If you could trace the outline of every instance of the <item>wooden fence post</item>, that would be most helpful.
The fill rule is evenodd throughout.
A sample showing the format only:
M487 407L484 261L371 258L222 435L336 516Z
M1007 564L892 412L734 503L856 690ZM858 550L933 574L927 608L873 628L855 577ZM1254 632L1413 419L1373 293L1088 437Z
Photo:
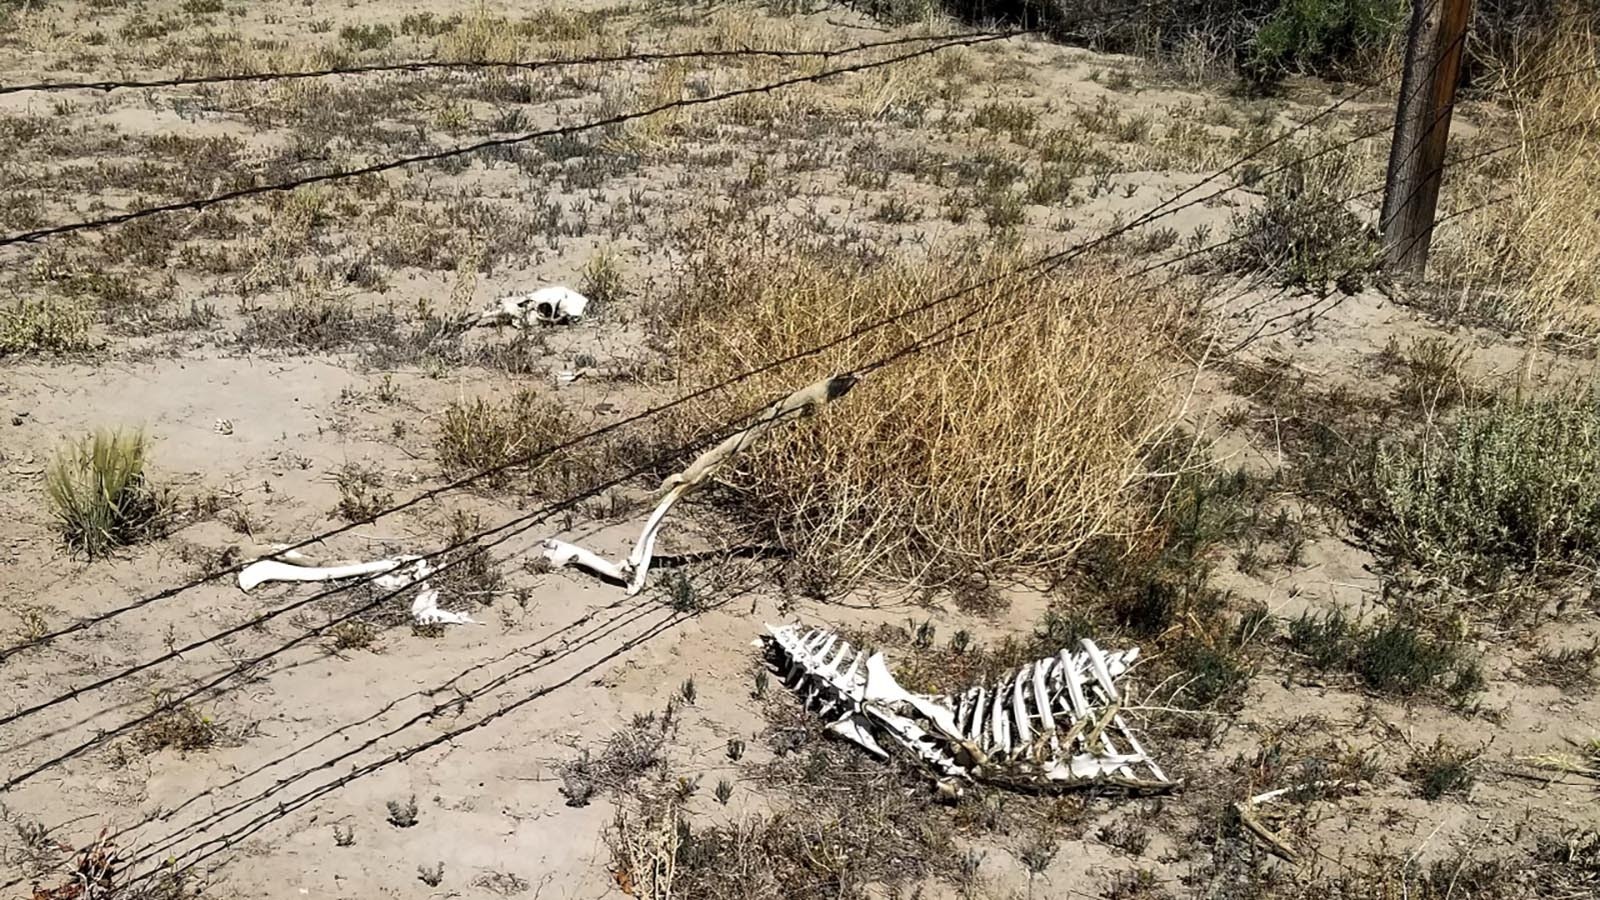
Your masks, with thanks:
M1408 43L1380 222L1386 269L1394 273L1418 276L1424 275L1430 245L1451 117L1471 15L1471 0L1414 0L1408 35Z

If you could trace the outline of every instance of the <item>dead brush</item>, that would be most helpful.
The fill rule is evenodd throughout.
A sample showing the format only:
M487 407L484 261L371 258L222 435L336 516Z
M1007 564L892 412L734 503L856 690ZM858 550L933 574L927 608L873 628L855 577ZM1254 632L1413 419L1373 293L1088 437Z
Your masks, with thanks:
M771 358L805 351L884 318L894 324L829 347L801 370L787 368L742 382L700 409L709 422L757 407L822 374L847 371L894 352L965 313L955 329L979 325L976 333L875 372L813 426L789 429L747 455L729 481L751 518L770 523L783 544L846 577L872 569L888 574L924 576L936 562L944 569L1050 567L1064 562L1092 536L1127 526L1130 487L1141 471L1141 449L1171 421L1174 410L1175 343L1192 324L1178 299L1093 264L1035 281L1009 273L1025 251L930 255L930 261L858 265L784 241L730 240L718 229L703 230L663 320L684 381L694 386L720 381ZM917 313L916 306L972 282L982 285L957 301Z
M1465 212L1454 227L1441 230L1434 266L1454 287L1440 292L1471 313L1540 335L1553 331L1600 334L1600 309L1593 300L1600 294L1600 231L1594 227L1594 212L1600 187L1600 129L1571 127L1600 117L1600 71L1585 68L1572 73L1573 60L1594 59L1600 38L1586 21L1564 16L1557 27L1529 32L1501 76L1500 93L1509 95L1522 145L1515 153L1488 156L1456 180L1458 186L1440 214L1455 206Z

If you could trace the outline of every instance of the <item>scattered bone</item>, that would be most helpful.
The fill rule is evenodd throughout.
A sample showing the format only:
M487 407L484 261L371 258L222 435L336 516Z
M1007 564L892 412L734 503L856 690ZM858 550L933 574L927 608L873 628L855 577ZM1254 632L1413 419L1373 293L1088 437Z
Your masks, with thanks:
M410 607L413 620L418 624L478 624L465 612L449 612L439 608L439 593L427 582L434 569L426 560L412 554L367 562L348 562L325 566L317 565L297 551L287 550L281 553L282 559L260 559L240 571L238 578L240 589L247 592L267 581L322 582L372 575L380 575L372 581L381 590L393 591L416 585L419 589Z
M503 297L474 316L468 318L469 323L480 327L509 325L519 328L541 325L569 324L583 318L589 300L581 294L565 286L550 286L525 294Z
M1174 786L1150 757L1121 716L1121 696L1115 682L1137 657L1137 648L1108 654L1086 639L1077 652L1066 649L1007 674L995 684L975 686L955 697L915 694L899 686L881 654L855 649L831 630L793 625L773 627L756 643L765 647L769 664L806 707L826 719L829 729L883 758L883 740L891 741L915 755L939 777L941 790L958 794L962 783L979 782L1026 790L1059 790L1101 783L1153 791Z
M1240 825L1264 843L1268 851L1289 862L1298 861L1298 852L1276 832L1263 823L1256 812L1259 805L1276 800L1288 795L1310 790L1343 790L1358 787L1356 783L1336 781L1315 781L1304 784L1268 791L1248 798L1234 804L1233 809Z
M715 472L780 424L808 415L848 392L860 380L854 373L845 373L814 382L768 407L747 426L700 456L681 472L668 476L661 485L667 492L647 520L630 556L623 563L612 563L591 552L554 538L543 541L545 559L554 567L576 565L607 579L625 584L629 595L637 594L644 585L657 535L667 513L678 500L710 479Z

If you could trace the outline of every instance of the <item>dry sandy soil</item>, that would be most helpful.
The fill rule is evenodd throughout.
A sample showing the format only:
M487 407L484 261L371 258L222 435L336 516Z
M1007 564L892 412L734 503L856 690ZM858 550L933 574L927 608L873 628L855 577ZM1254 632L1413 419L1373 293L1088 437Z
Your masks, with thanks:
M1170 796L989 797L952 808L936 803L925 781L821 736L776 685L757 697L754 640L765 622L800 620L872 635L909 661L918 625L992 644L1075 602L1070 588L1003 585L983 609L880 579L820 597L793 587L783 561L731 552L744 541L714 502L687 508L664 532L668 565L636 599L577 572L535 566L539 540L557 534L618 557L632 546L653 481L639 478L549 516L563 480L450 491L309 548L331 560L439 550L458 521L493 529L492 563L446 585L444 607L469 610L482 624L413 630L399 598L330 628L370 593L355 589L296 608L316 587L272 584L245 595L226 577L124 611L131 601L446 483L437 445L450 402L529 391L560 403L581 427L601 427L681 391L653 318L674 287L696 218L729 207L823 238L841 254L917 256L967 237L1053 249L1123 223L1353 89L1293 81L1277 99L1241 99L1199 65L1182 72L1029 38L944 52L856 75L635 122L0 250L9 303L45 296L88 324L60 353L18 352L0 363L0 627L13 647L105 613L106 619L4 656L0 871L9 897L62 885L78 852L108 828L128 865L117 881L149 896L273 897L469 896L604 897L639 888L614 851L645 796L677 792L694 830L802 816L835 788L863 818L799 842L819 884L773 887L768 896L1254 896L1360 872L1367 895L1452 895L1426 867L1439 860L1473 897L1552 862L1549 843L1600 825L1595 781L1536 763L1596 736L1600 701L1586 678L1554 685L1531 675L1553 651L1591 647L1600 627L1584 598L1514 627L1474 630L1468 645L1485 681L1468 701L1383 695L1343 673L1310 671L1280 637L1249 643L1246 680L1231 702L1202 704L1136 671L1137 717L1157 758L1185 780ZM550 127L821 69L834 61L728 60L518 70L394 73L291 82L0 95L0 219L6 233ZM192 2L1 4L0 82L246 71L441 55L603 53L629 48L842 46L904 33L842 8L782 15L762 8L415 2L216 4ZM1265 476L1282 469L1293 391L1386 400L1404 387L1394 349L1447 340L1474 385L1587 375L1587 358L1539 353L1498 332L1430 319L1398 289L1315 295L1239 274L1184 280L1219 351L1188 397L1185 415L1224 465ZM1385 602L1387 578L1345 523L1307 499L1277 492L1266 503L1293 521L1293 553L1269 539L1210 552L1223 617L1258 607L1287 622L1307 611L1369 612ZM174 494L171 526L159 537L89 562L64 547L45 495L44 469L64 442L113 425L147 429L153 479ZM558 282L595 295L596 315L525 337L488 329L457 335L438 324L503 296ZM1263 194L1246 186L1134 232L1120 264L1137 268L1226 235ZM1234 800L1312 781L1337 781L1261 808L1295 859L1281 858L1227 813ZM1388 87L1350 102L1313 131L1333 138L1386 122ZM659 737L636 770L569 777L582 755L620 767L618 746ZM1442 738L1464 781L1429 800L1427 752ZM1470 145L1499 121L1489 103L1463 109L1457 134ZM1381 139L1356 144L1349 162L1366 185L1386 152ZM1040 159L1081 161L1052 186ZM55 703L69 691L154 659L161 661ZM916 826L952 839L906 840ZM200 689L176 714L165 702Z

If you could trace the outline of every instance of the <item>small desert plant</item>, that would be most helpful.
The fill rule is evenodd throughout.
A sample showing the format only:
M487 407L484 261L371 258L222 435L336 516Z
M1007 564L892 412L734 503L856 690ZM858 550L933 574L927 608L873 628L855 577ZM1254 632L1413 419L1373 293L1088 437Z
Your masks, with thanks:
M1264 201L1247 214L1235 218L1233 242L1219 250L1218 265L1229 272L1269 272L1285 285L1320 290L1331 284L1346 292L1361 288L1378 262L1375 237L1345 203L1354 182L1353 164L1347 154L1331 153L1293 165L1268 184Z
M369 649L377 638L377 631L370 623L359 621L347 621L335 625L329 632L334 650Z
M169 748L183 752L208 749L215 745L221 736L221 731L213 720L187 704L179 704L164 708L165 704L160 704L152 718L136 732L132 741L141 752L150 753Z
M386 47L393 41L394 31L390 25L380 23L376 25L347 25L340 30L340 39L342 43L353 50L360 51L378 50Z
M731 799L733 794L733 786L731 782L726 779L720 779L717 784L714 790L714 795L719 804L726 806Z
M478 397L470 401L452 401L444 411L436 446L441 465L452 474L474 473L492 469L498 471L487 480L492 484L505 485L512 469L521 467L524 461L539 468L562 464L563 459L547 458L539 460L532 459L568 439L574 430L570 417L557 402L522 390L505 404L495 404Z
M125 433L101 431L61 452L46 472L47 495L61 531L69 547L92 558L153 535L164 518L166 499L149 486L146 471L148 444L142 432Z
M1571 647L1554 650L1541 650L1532 661L1524 667L1534 679L1543 683L1569 688L1591 685L1595 680L1596 668L1600 661L1600 639L1582 647Z
M582 275L581 293L594 304L587 313L592 315L627 297L627 279L618 256L614 251L602 250L593 255L583 268Z
M94 347L89 337L90 316L85 306L67 301L18 299L15 304L0 304L0 357L15 354L44 352L59 353L84 352Z
M367 522L377 517L393 500L393 494L383 489L383 477L380 471L348 463L334 476L340 493L340 499L334 511L342 518L351 522Z
M1474 782L1473 767L1478 754L1470 750L1452 745L1441 736L1429 747L1415 754L1406 768L1406 777L1417 785L1418 791L1425 799L1434 800L1450 794L1465 794Z
M408 828L414 826L418 820L418 808L415 795L411 795L406 801L390 800L386 802L387 814L387 821L392 825L398 828Z
M431 867L418 865L418 878L425 884L431 887L437 887L442 883L444 875L444 865L442 860Z
M356 841L354 828L352 826L336 823L333 827L334 838L336 846L343 847L349 847L354 845Z
M636 717L628 726L615 732L598 755L593 755L586 749L575 759L562 765L558 771L563 783L560 790L569 806L585 807L600 790L618 790L634 783L647 772L662 765L666 733L671 727L669 718L657 719L654 714Z
M1289 623L1287 641L1314 669L1350 671L1366 686L1378 692L1408 697L1432 690L1439 691L1459 701L1482 687L1482 676L1476 664L1464 658L1457 646L1425 631L1402 618L1393 616L1373 623L1354 622L1337 610L1321 615L1306 613Z

